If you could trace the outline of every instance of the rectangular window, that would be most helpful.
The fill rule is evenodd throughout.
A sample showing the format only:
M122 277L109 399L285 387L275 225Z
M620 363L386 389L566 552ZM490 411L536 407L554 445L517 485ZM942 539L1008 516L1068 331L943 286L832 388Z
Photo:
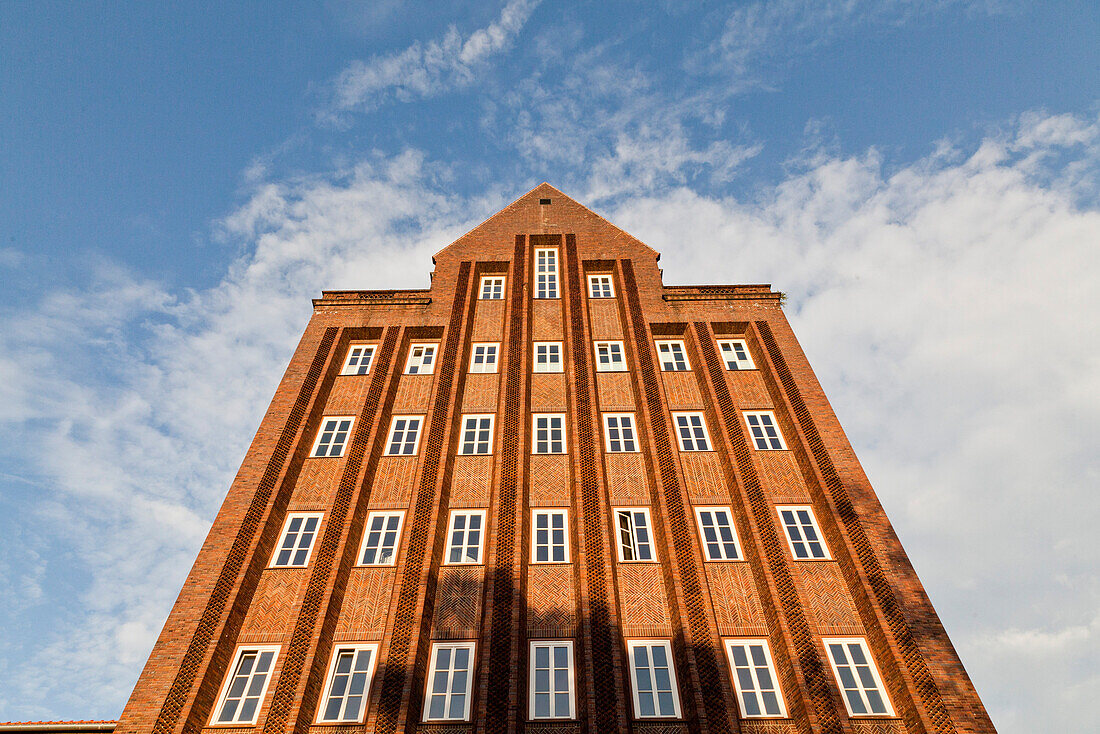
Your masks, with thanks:
M669 640L627 640L635 714L636 718L680 718L680 711L674 666L672 661L671 644Z
M728 561L741 560L742 556L732 518L732 513L729 507L696 507L695 512L700 531L705 558L709 561Z
M359 565L366 566L378 565L383 566L394 565L399 546L404 513L400 511L375 511L368 514L362 543L359 554Z
M744 416L752 436L755 447L759 450L785 450L786 447L775 421L774 414L770 411L760 411L758 412L745 412Z
M611 452L638 452L638 446L633 413L605 413L603 416L604 420L606 451Z
M558 284L557 249L535 249L536 265L536 299L558 299Z
M683 340L659 340L655 342L657 349L662 371L687 371L691 369L687 359Z
M558 373L563 372L562 351L562 342L534 342L534 372L551 373Z
M616 508L614 512L618 534L619 560L623 562L638 561L651 562L655 560L652 546L651 523L648 509L640 508Z
M627 371L623 342L619 341L594 342L596 361L596 371L601 372Z
M569 641L531 641L529 653L529 719L575 719L573 643Z
M451 512L449 530L449 542L446 561L446 565L480 564L482 555L482 543L485 515L485 510L456 510Z
M497 365L498 361L499 343L474 343L472 347L471 360L469 368L469 372L474 373L496 373L498 369Z
M710 451L711 447L705 421L704 414L700 412L692 412L690 413L672 413L673 418L681 451Z
M334 646L331 663L317 722L361 723L364 717L369 699L369 692L375 668L378 644L345 644L339 643Z
M533 414L533 454L560 454L565 452L565 431L564 427L565 419L565 414Z
M423 416L409 416L394 416L392 422L386 455L416 455L418 447L418 443Z
M310 456L319 458L330 457L342 457L354 419L354 417L332 417L323 419L322 425Z
M342 375L363 375L368 374L371 366L376 349L376 345L370 344L361 344L353 343L349 345L347 357L341 372Z
M481 278L480 299L485 300L501 300L504 296L504 290L505 276L484 276Z
M875 715L892 716L893 710L879 674L863 638L827 638L822 640L828 655L832 669L850 716L871 716Z
M767 640L763 639L731 639L724 642L738 696L738 701L742 717L748 718L767 717L785 717L786 713L779 685Z
M470 642L460 643L433 643L425 697L423 721L443 720L464 721L469 719L473 666L475 643Z
M412 344L410 350L406 365L405 374L432 374L434 371L434 359L436 352L437 344Z
M777 510L786 531L788 541L793 557L800 560L828 560L830 556L823 540L811 507L807 506L778 506Z
M460 440L460 454L467 455L477 455L490 454L492 450L492 441L494 416L490 414L479 414L475 415L464 415L462 432Z
M210 724L235 724L252 725L256 723L258 711L266 693L274 665L279 649L278 645L239 647L224 683Z
M611 275L589 275L588 277L590 298L614 298L614 293Z
M533 509L532 514L532 563L569 563L567 532L567 509Z
M746 342L741 339L719 339L718 343L720 354L725 364L727 370L733 371L738 370L754 370L755 366L750 356Z
M307 567L317 531L322 517L322 513L295 513L288 516L283 528L282 539L270 563L270 567Z

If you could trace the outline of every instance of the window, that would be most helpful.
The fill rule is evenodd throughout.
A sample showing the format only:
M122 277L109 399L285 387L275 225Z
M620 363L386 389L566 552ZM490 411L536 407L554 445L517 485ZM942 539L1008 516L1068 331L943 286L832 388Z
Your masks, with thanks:
M558 299L557 266L557 249L535 249L536 263L536 293L535 298L542 299Z
M256 721L258 710L267 690L275 660L279 650L279 646L264 645L239 648L223 686L210 724L238 724L253 725Z
M531 641L529 653L529 719L570 719L575 718L573 643L569 641Z
M451 511L448 549L446 561L446 565L481 564L482 540L485 514L484 510Z
M829 658L834 675L841 690L849 715L853 716L872 715L893 715L893 711L878 672L863 638L825 638L823 642Z
M732 520L732 514L729 507L696 507L695 512L701 534L705 560L712 561L722 561L741 560L742 557L735 529Z
M759 450L785 450L786 448L775 421L774 414L770 411L762 411L760 412L745 412L745 419L751 433L755 447Z
M469 372L474 373L497 373L497 368L499 347L499 343L476 343L472 345L472 352Z
M317 530L322 517L321 513L298 513L289 515L283 527L282 540L270 563L270 567L304 567L308 564Z
M558 373L563 372L562 353L562 342L534 342L534 372L553 373Z
M738 701L742 717L750 718L761 717L785 717L786 713L768 644L765 639L732 639L725 642L726 650L738 696Z
M623 342L619 341L610 341L608 342L595 342L596 369L599 372L627 371Z
M423 420L423 416L395 416L392 421L388 446L386 455L416 455L421 425Z
M334 648L330 667L318 717L318 722L335 722L360 723L363 719L367 706L369 691L375 667L377 654L377 644L336 644Z
M533 447L533 454L560 454L565 452L564 445L564 428L565 414L534 414L532 419L534 436Z
M376 349L376 345L359 344L353 343L349 345L348 354L341 373L343 375L361 375L368 374Z
M623 562L634 561L644 561L649 562L655 560L652 547L652 540L650 531L651 523L648 509L640 508L616 508L614 511L619 540L619 560Z
M675 674L672 663L671 644L666 640L628 640L627 645L630 662L630 671L634 702L635 718L679 718L680 713Z
M464 415L460 447L460 454L467 455L479 455L492 453L492 439L494 416L490 414L479 414L477 415Z
M826 560L830 558L828 551L824 544L822 537L811 508L807 506L782 506L776 507L786 531L788 542L794 559Z
M431 652L430 671L427 682L423 717L424 721L441 720L454 720L463 721L469 718L473 665L473 658L475 643L471 642L461 643L433 643Z
M700 411L691 413L672 413L673 418L681 451L711 451L704 415Z
M685 351L684 342L680 340L663 340L655 342L657 349L662 371L685 371L690 370Z
M394 565L400 542L400 534L403 521L403 511L375 511L368 514L362 543L359 554L359 565L365 566L378 565Z
M501 300L504 296L504 288L505 276L485 276L481 278L480 299L485 300Z
M717 343L727 370L751 370L755 368L745 341L741 339L720 339Z
M564 563L569 562L568 544L566 531L567 523L567 510L561 509L533 509L532 514L532 563Z
M321 428L311 453L311 457L342 457L354 417L333 417L323 419Z
M434 371L434 357L438 346L434 344L412 344L410 350L406 366L405 374L432 374Z
M604 419L606 450L610 452L638 452L637 440L633 413L604 413Z
M614 298L614 293L611 275L589 275L588 277L590 298Z

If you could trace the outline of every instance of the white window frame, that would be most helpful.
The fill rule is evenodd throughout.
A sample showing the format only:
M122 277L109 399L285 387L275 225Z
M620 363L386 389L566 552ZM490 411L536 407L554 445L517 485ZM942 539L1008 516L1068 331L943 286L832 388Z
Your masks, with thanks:
M484 551L486 531L486 509L455 509L450 512L446 539L445 554L443 565L482 565L484 561ZM454 548L453 541L455 530L455 524L457 516L471 517L476 515L481 518L478 530L477 555L475 560L467 560L466 555L470 547L469 540L470 528L468 519L464 524L461 549L460 560L454 561L450 560L451 553Z
M596 372L624 372L628 371L626 360L626 354L624 342L620 341L595 341L593 349L596 368ZM601 349L606 349L609 361L606 365L601 360ZM611 358L616 351L613 347L618 347L617 351L620 359L612 362Z
M824 561L831 560L831 554L811 505L777 505L776 509L780 525L787 542L792 558L797 561ZM817 542L825 556L817 557L811 555L807 557L800 557L797 553L795 546L795 541L791 536L790 528L783 515L783 511L791 511L794 515L800 538L799 542L805 544L808 553L812 550L811 543ZM806 511L810 522L809 527L813 530L817 537L816 541L808 540L806 534L806 525L798 515L798 511Z
M732 508L728 506L708 506L694 506L700 540L705 560L710 561L741 561L745 560L733 517ZM715 516L714 527L719 536L715 542L719 547L719 553L716 557L711 552L708 541L704 533L705 527L703 515L706 511L714 516L720 512L725 513L728 520L728 528L732 538L732 542L735 548L735 555L731 557L727 553L726 545L731 541L722 539L719 532L721 527Z
M656 339L654 342L658 357L658 361L662 372L667 371L672 372L691 371L691 365L684 340L680 339ZM675 355L676 347L678 347L680 356L685 366L680 370L676 365L676 361ZM672 358L670 362L666 362L662 353L662 347L667 347L667 352ZM667 367L668 363L672 365L672 368Z
M718 350L727 371L755 370L756 368L745 339L717 339ZM738 356L738 347L745 357Z
M371 689L377 665L379 643L334 643L330 659L330 663L322 696L319 703L316 723L362 723L369 707ZM342 653L353 652L352 666L362 651L369 651L370 655L368 667L366 674L366 684L362 694L362 701L359 713L356 718L326 718L325 714L335 680L337 663ZM344 700L341 706L341 711L346 707L348 695L346 691L342 696ZM352 675L356 672L353 667Z
M630 639L626 641L628 662L635 719L678 719L682 717L680 706L679 694L675 668L675 661L672 654L671 640L665 639ZM671 687L674 711L672 716L661 714L658 702L654 700L656 713L652 715L642 715L634 653L635 647L644 647L649 648L647 655L650 662L651 679L654 696L657 694L655 676L651 674L654 669L652 647L662 647L665 651Z
M609 273L588 274L589 298L596 299L611 299L615 297L615 291L613 281L613 275Z
M767 640L763 638L730 638L724 640L724 644L742 718L786 718L787 714L779 680ZM743 667L751 679L754 689L749 692L755 699L760 713L753 714L748 712L745 700L746 693L742 687L742 683L734 657L733 648L738 647L748 648L753 645L761 645L768 672L772 679L772 690L776 696L779 713L767 713L763 699L757 665L751 660L751 652L746 648L746 660L749 664Z
M232 662L227 671L209 722L209 726L248 726L255 725L260 711L263 707L269 687L277 666L280 645L242 645L237 647ZM236 672L244 655L251 653L256 653L258 659L265 652L273 653L263 686L258 697L258 701L251 718L247 720L236 718L240 711L239 703L233 719L222 721L218 717L226 702L231 684L236 676ZM249 683L245 688L246 692L251 686L252 677L250 673Z
M485 413L487 414L462 414L459 438L458 454L471 456L476 455L491 455L493 450L495 427L495 414ZM481 432L480 422L486 419L489 421L488 445L486 451L477 451L478 446L481 442L476 434L473 445L474 451L466 451L466 434L469 429L467 424L470 420L477 422L474 428L475 434Z
M573 648L573 641L556 639L544 640L529 640L529 664L528 719L533 721L538 720L569 720L576 719L576 681ZM535 711L536 681L536 647L547 647L550 651L550 666L549 670L551 714L547 716L537 716ZM567 651L568 693L568 711L564 714L560 714L555 711L555 698L559 691L554 690L554 648L565 647Z
M377 349L377 343L351 342L348 347L347 355L340 375L369 375ZM365 370L363 366L364 360L366 363Z
M560 286L558 277L559 271L559 253L558 248L537 248L534 252L536 284L534 299L555 299L560 298ZM550 253L546 261L548 266L545 271L541 270L540 256L546 253Z
M417 342L410 344L409 351L405 367L404 374L429 375L434 373L439 346L437 342ZM427 355L427 364L424 363Z
M533 343L532 359L533 371L537 373L562 373L564 370L564 344L560 341L542 341ZM538 360L538 352L540 347L545 347L548 360L552 353L551 347L557 346L557 352L558 360L554 362L549 361L544 364L540 364Z
M650 511L648 507L627 506L612 508L613 530L615 534L618 559L621 563L657 563L653 523ZM629 547L634 558L627 559L624 547L626 544L623 537L624 531L620 524L620 513L629 513L629 530L630 538ZM645 520L645 530L648 536L647 540L639 541L636 513L644 514ZM650 558L639 558L641 545L646 545Z
M640 451L640 438L635 414L631 412L617 413L603 413L603 423L605 442L605 450L609 453L636 453ZM610 424L613 418L618 424L614 429L618 434L618 439L613 439L625 447L618 449L613 448L612 428ZM626 449L627 439L623 437L624 431L629 431L631 435L630 442L635 446L631 449ZM623 426L624 421L628 422L630 426Z
M531 446L532 454L539 455L560 455L568 453L566 422L566 413L533 413L532 418L532 437ZM555 442L553 438L554 430L551 423L551 419L556 419L560 421L561 442L561 451L550 450L543 452L538 451L538 446L540 442L538 438L538 420L542 418L548 419L547 432L547 440L548 448L552 448Z
M854 637L852 638L823 638L822 642L831 666L836 684L850 717L870 718L895 716L890 698L865 638ZM868 688L858 675L852 670L853 678L857 684L857 688L845 688L831 645L841 645L844 649L849 668L854 667L855 663L851 661L851 645L859 646L867 662L867 666L876 686L875 690L879 693L886 708L886 712L871 712L866 692ZM856 691L867 711L863 713L854 712L849 700L848 691Z
M342 458L351 438L355 420L354 416L323 416L316 438L310 453L310 458ZM331 447L337 444L332 440L325 444L326 454L317 454L322 444L322 440L327 431L331 431L333 440L338 434L343 433L345 439L339 444L339 451L336 455L331 453ZM343 431L339 430L339 421L348 421L348 425Z
M537 507L531 509L531 564L551 564L570 563L569 533L570 529L568 514L568 510L563 508L551 508ZM539 515L546 515L549 519L547 527L548 538L546 544L548 559L544 561L537 560L537 553L539 545L537 535L537 519ZM564 560L555 560L552 556L556 545L553 541L553 517L560 517L562 521L562 532L564 556Z
M369 512L364 526L363 535L357 557L356 565L361 567L384 566L394 566L401 547L404 516L404 510L380 510ZM363 558L368 546L368 541L371 531L371 523L376 518L383 518L383 528L380 533L377 549L378 553L375 561L368 563L364 562ZM385 561L379 561L383 550L387 547L384 542L385 534L391 531L386 529L387 521L395 516L399 519L395 532L396 536L390 557Z
M761 451L772 450L778 451L788 449L773 411L769 410L763 411L743 411L745 424L754 448ZM770 427L774 429L774 436L768 436L766 430ZM759 425L755 426L750 421L750 417L756 417ZM772 444L777 441L779 444L778 448ZM758 434L757 428L761 429Z
M675 412L671 414L680 452L686 452L714 451L714 447L709 434L705 413L698 411L689 411L685 412ZM690 449L683 434L680 422L681 417L688 419L688 428L692 431ZM701 427L703 434L702 441L706 443L706 448L698 448L700 440L695 434L695 429ZM694 426L691 422L692 418L699 418L699 426Z
M479 296L479 300L504 300L505 292L506 275L487 275L481 277L480 281ZM499 290L500 296L494 294ZM488 292L488 297L485 296Z
M433 642L431 648L428 671L426 678L422 718L422 722L437 721L469 721L472 695L472 686L476 665L476 645L475 641L457 642ZM464 649L468 651L468 666L466 670L466 685L462 694L464 698L464 710L461 718L446 716L439 718L430 718L430 703L433 693L432 688L437 671L438 655L441 649L448 649L452 651L451 660L451 667L448 668L446 690L444 697L444 715L449 711L452 698L456 692L451 689L454 671L453 664L455 650Z
M323 513L289 513L286 519L279 537L279 542L273 553L268 568L307 568L312 555L312 551L316 544L323 519ZM284 549L290 526L294 519L301 519L303 528L309 519L316 519L317 523L311 534L308 546L305 547L306 554L304 560L300 563L292 563L278 564L277 559ZM302 550L301 540L305 531L300 529L296 531L295 543L292 547L290 556L291 560Z
M418 456L419 443L423 433L425 419L425 415L408 414L410 415L396 415L392 417L389 433L387 434L385 456ZM402 420L406 421L417 420L417 427L411 452L398 451L392 452L397 423ZM402 449L406 446L410 426L407 422L402 433L402 437L400 445Z
M471 344L470 362L468 370L470 373L489 374L498 372L499 359L500 355L500 342L476 342ZM479 364L474 361L478 358L477 350L480 348L484 350L482 356L486 358L491 354L492 358L491 362L486 359Z

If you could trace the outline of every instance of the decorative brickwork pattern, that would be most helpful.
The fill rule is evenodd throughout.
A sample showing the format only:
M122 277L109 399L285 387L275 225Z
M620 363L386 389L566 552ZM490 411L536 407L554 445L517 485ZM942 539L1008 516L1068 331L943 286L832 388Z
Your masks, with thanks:
M529 637L554 639L573 638L576 633L576 603L574 591L573 564L557 564L553 565L529 565L526 589L527 609L527 628Z
M649 723L635 722L632 727L633 734L687 734L691 729L688 725L675 723Z
M745 370L743 371L726 371L725 374L736 405L741 409L769 409L774 406L763 378L759 370Z
M494 457L491 455L455 456L449 503L450 508L481 507L488 507L490 498Z
M747 563L706 563L705 568L719 634L725 636L747 636L751 635L766 636L769 631L753 578L752 570Z
M628 564L624 563L617 566L618 585L623 634L627 637L671 637L673 633L669 609L669 603L665 593L661 567L657 564Z
M564 373L560 374L532 374L531 379L531 387L530 404L532 412L545 411L550 412L559 411L565 411L567 406L566 395L566 381Z
M691 502L696 505L719 504L728 504L730 497L718 456L713 452L681 452L679 456L685 484Z
M531 455L530 460L529 483L529 504L533 507L537 506L548 507L568 507L571 503L571 482L570 469L572 464L570 455Z
M564 334L562 307L562 303L560 299L533 299L531 303L531 341L562 341Z
M607 487L610 503L615 506L647 506L650 502L650 492L644 458L641 453L606 453L604 457Z
M798 570L797 576L805 604L814 620L816 633L823 636L864 636L864 630L842 575L834 562L802 562L796 565Z
M342 462L330 459L306 459L294 487L289 508L290 512L326 508L337 488L339 472Z
M482 590L484 566L446 566L439 568L432 631L432 639L471 639L477 637L480 624Z
M667 407L671 410L700 410L704 407L702 397L698 385L698 379L693 371L677 372L660 372L664 384Z
M398 414L405 413L424 414L429 407L435 374L415 374L413 375L402 375L394 405L394 412Z
M409 506L419 459L414 456L384 456L379 459L370 497L371 506L375 508L405 508ZM389 427L383 427L384 433ZM387 438L382 436L381 441Z
M808 504L811 499L801 472L792 451L757 451L754 456L759 473L760 485L772 504Z
M357 415L365 401L371 382L370 375L340 376L336 379L326 402L325 413L329 415Z
M591 327L591 336L593 340L623 340L623 332L619 316L619 308L617 299L590 299L588 303L589 319Z
M502 334L505 304L504 300L485 300L477 302L473 324L472 341L500 342Z
M601 411L632 411L636 408L632 385L633 376L627 372L607 372L596 374L596 380L599 404Z
M348 583L334 637L336 641L380 640L384 633L396 572L394 568L353 568L349 574Z
M462 405L462 413L496 413L498 405L500 376L496 373L483 374L474 373L466 376Z
M903 721L895 719L893 720L862 720L854 719L849 721L853 734L906 734L907 728Z
M742 734L796 734L800 731L792 722L783 720L779 721L769 720L753 720L748 719L740 721L740 726Z
M268 640L273 636L281 636L278 631L288 632L292 626L294 618L294 611L300 602L308 581L309 576L306 569L268 569L263 572L244 621L241 626L241 642L258 641L260 637Z

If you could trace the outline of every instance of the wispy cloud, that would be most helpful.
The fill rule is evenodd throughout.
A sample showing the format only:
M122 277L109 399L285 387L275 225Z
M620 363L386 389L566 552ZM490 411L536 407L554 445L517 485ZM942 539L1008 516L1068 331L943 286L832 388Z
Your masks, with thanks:
M418 41L402 51L353 62L341 72L331 85L331 102L322 112L322 117L329 118L353 111L371 110L390 100L404 101L433 96L450 89L466 87L474 81L478 70L494 55L508 49L538 4L540 0L509 0L496 21L464 37L454 25L439 39L423 43Z

